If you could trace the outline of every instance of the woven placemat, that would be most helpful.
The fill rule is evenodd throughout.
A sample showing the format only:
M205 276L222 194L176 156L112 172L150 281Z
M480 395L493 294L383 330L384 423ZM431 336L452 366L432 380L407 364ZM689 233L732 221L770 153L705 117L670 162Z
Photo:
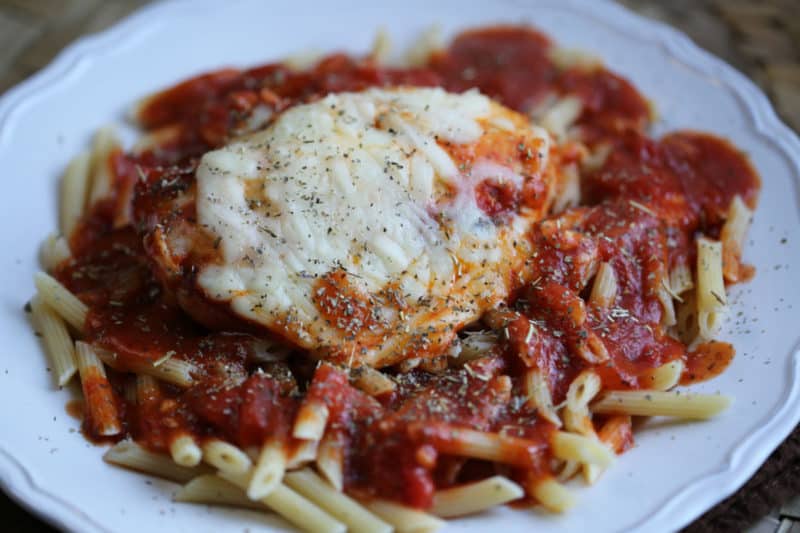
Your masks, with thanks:
M767 461L749 481L737 492L710 510L683 531L687 533L722 532L741 531L762 517L782 507L792 499L800 495L800 427L798 427L782 445L772 453ZM793 515L788 520L800 519L800 516Z
M800 131L800 21L798 0L619 0L625 5L646 16L666 22L684 31L700 45L745 73L767 92L783 119L796 131ZM147 2L147 0L0 0L0 93L21 81L45 65L65 46L82 35L101 30ZM741 531L769 513L778 518L782 506L789 517L800 518L800 504L788 505L789 500L800 497L800 427L770 456L760 470L738 492L715 507L684 530L691 533ZM0 515L3 519L3 530L19 532L49 532L54 530L23 510L0 493Z

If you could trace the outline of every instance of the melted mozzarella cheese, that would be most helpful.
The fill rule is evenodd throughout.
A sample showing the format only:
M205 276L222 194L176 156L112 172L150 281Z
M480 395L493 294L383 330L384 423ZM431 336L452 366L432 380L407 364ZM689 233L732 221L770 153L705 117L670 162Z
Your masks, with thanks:
M480 316L481 312L507 295L509 270L525 252L520 247L528 227L541 213L517 214L500 224L478 206L474 187L488 178L519 189L530 176L494 160L473 161L468 172L449 148L477 144L488 131L522 135L527 150L534 148L539 170L545 168L549 146L546 134L521 122L519 117L475 91L457 95L438 89L372 90L359 93L341 93L285 111L267 128L204 156L197 172L197 221L215 240L220 257L200 270L197 283L210 299L227 302L235 313L321 355L382 366L409 357L442 349L458 328Z

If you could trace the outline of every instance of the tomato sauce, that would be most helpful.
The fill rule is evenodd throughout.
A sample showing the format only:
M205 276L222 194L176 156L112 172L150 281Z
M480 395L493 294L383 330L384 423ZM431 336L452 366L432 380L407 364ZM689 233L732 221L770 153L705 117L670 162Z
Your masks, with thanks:
M732 360L735 352L732 345L728 343L715 341L700 344L695 350L686 355L685 360L685 366L680 380L680 384L685 385L689 385L711 379L721 374L728 367Z
M443 86L450 91L459 92L477 87L485 94L516 110L527 111L548 94L556 84L558 76L557 69L547 55L552 46L549 38L538 32L526 28L512 27L499 27L468 31L456 37L448 49L431 58L431 68L444 78Z
M290 450L298 446L290 431L303 402L324 404L329 413L326 435L343 449L343 484L348 493L394 499L419 508L430 507L435 489L493 474L490 461L466 458L458 434L466 429L497 434L513 477L526 483L553 475L550 439L556 428L526 404L521 375L530 367L546 376L555 403L562 402L575 375L591 367L601 376L605 388L639 388L639 378L666 361L685 359L684 384L717 375L730 362L734 351L725 343L707 343L691 353L662 326L666 311L660 298L669 270L678 264L693 264L693 238L698 232L717 237L730 201L738 194L752 209L757 199L760 181L747 159L728 142L699 132L676 132L656 140L645 135L651 119L649 104L627 80L601 67L558 66L553 59L553 45L545 35L526 28L496 27L464 32L420 68L386 68L372 61L334 53L304 72L276 63L249 69L225 69L191 78L142 102L137 115L144 129L166 135L165 141L136 154L112 154L115 177L111 196L95 206L69 238L74 257L58 267L55 276L89 306L84 339L116 354L116 371L108 371L113 397L119 404L125 434L162 453L177 435L189 433L200 439L221 437L244 448L256 448L269 439L279 439ZM265 356L261 338L246 327L213 329L200 324L180 307L170 280L157 279L151 267L156 243L142 241L142 228L173 208L170 202L192 186L199 156L237 135L264 125L284 109L336 92L395 85L443 87L453 92L476 88L514 110L532 114L551 98L574 96L584 105L575 125L578 141L591 149L604 146L611 151L603 163L581 175L583 205L538 222L529 235L534 251L521 274L533 281L518 288L504 310L500 351L462 366L439 371L384 369L395 385L394 391L374 398L351 385L348 370L329 364L314 365L297 352L287 358ZM488 178L477 187L479 206L496 220L519 206L543 206L545 190L521 190ZM125 391L135 387L135 369L169 359L191 362L196 370L188 389L162 383L134 402ZM320 281L318 308L329 320L371 321L368 301L335 299L344 276L335 273ZM616 274L617 290L610 305L599 306L588 298L599 264L606 262ZM597 418L597 428L620 453L632 445L629 420ZM512 157L526 164L524 155L497 153L489 142L480 154L455 154L466 163L479 155L499 159Z
M82 421L84 417L84 402L78 399L74 399L69 401L66 405L65 409L68 415L73 418L77 420Z
M713 234L718 231L730 203L737 194L751 208L755 207L760 184L758 176L745 156L728 142L711 135L692 131L670 133L659 141L631 132L615 138L615 147L602 167L597 171L588 175L584 183L586 197L591 201L600 202L606 199L624 197L644 204L669 225L689 232L699 230Z

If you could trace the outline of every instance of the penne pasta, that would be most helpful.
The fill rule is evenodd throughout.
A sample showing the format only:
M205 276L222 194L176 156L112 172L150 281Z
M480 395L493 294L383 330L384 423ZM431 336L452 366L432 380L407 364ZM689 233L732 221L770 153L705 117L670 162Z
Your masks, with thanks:
M578 170L577 164L572 164L564 167L562 173L562 178L559 184L559 188L554 199L552 208L551 209L553 213L560 213L569 208L580 204L580 176ZM567 135L565 131L563 135Z
M59 226L61 234L70 237L84 212L89 189L90 168L91 158L89 152L82 152L71 160L61 180L59 220Z
M622 453L631 442L631 419L629 415L611 415L603 425L597 435L601 443L602 443L615 453ZM595 483L600 476L606 469L596 465L584 465L583 472L585 481L590 485Z
M210 465L218 469L222 473L234 475L243 474L249 471L252 466L252 462L246 453L239 448L227 442L217 439L210 439L203 443L202 448L202 452L203 460Z
M695 287L694 284L691 270L687 263L681 262L676 265L669 273L669 283L670 289L674 297L680 301L680 296L685 292Z
M612 266L607 262L601 262L597 271L590 295L589 302L600 307L609 307L614 303L617 293L617 282L615 273Z
M195 467L202 461L202 451L193 436L186 434L182 434L172 439L169 447L172 458L176 464L187 467Z
M557 413L553 404L549 386L541 371L537 369L529 369L525 372L523 385L526 394L529 407L536 409L540 416L551 422L557 427L561 426L562 422Z
M169 456L152 452L130 440L122 440L107 450L103 457L106 462L162 478L180 483L185 483L200 475L208 473L209 469L203 465L193 468L189 468L175 464Z
M632 390L634 391L611 391L604 394L602 398L591 406L592 411L598 413L613 413L640 416L663 416L690 419L706 419L715 416L726 409L730 405L731 401L729 397L721 395L708 395L676 392Z
M555 513L562 513L570 509L576 504L576 500L572 492L566 486L551 478L537 480L533 483L530 489L531 495L544 507L548 510Z
M577 473L583 469L584 465L576 461L571 460L563 461L563 465L557 476L557 481L565 482L573 478Z
M592 464L585 464L581 466L584 479L587 485L593 485L606 469L606 467L602 467L598 465Z
M444 42L441 27L434 25L421 32L423 33L415 40L413 45L408 49L405 55L405 61L407 65L412 67L425 65L433 53L443 48Z
M270 493L259 501L299 528L312 533L344 533L347 527L312 502L282 483L279 483ZM220 472L220 476L243 490L247 488L250 477L250 472L236 474Z
M446 525L444 521L430 514L389 501L373 499L366 504L367 508L394 527L397 533L432 533L440 529Z
M608 361L610 356L606 347L601 338L593 332L589 331L585 340L585 341L575 345L576 353L588 363L593 364L600 364Z
M581 161L581 168L584 173L594 172L600 169L604 164L613 150L613 146L609 142L604 142L590 149L588 156L587 154Z
M194 381L193 375L199 373L199 369L193 364L187 361L172 358L159 365L143 365L137 369L159 380L173 384L182 387L189 387Z
M368 366L362 366L352 370L352 381L354 385L366 393L372 396L377 396L390 393L395 390L396 386L394 381L388 376L384 374L380 371Z
M95 135L93 140L90 167L91 165L91 171L89 195L89 207L95 205L98 201L107 197L112 192L113 176L113 171L111 159L112 153L120 148L120 146L112 127L105 127L98 130Z
M461 339L459 344L460 348L454 362L462 365L473 360L486 356L499 344L499 338L496 333L489 331L476 331L469 332Z
M539 453L542 447L540 442L501 433L486 432L443 424L432 427L426 428L426 438L440 453L495 462L501 464L513 465L526 467L531 464L532 457Z
M562 431L558 431L553 434L551 443L553 454L557 458L565 460L571 460L589 464L595 464L602 467L608 466L614 459L614 454L606 447L596 440L591 438Z
M519 485L502 476L494 476L480 481L446 489L436 491L431 512L438 516L445 517L452 517L478 513L523 497L525 492Z
M83 328L89 308L59 282L54 278L43 272L39 272L34 276L34 281L38 292L43 301L76 330L80 332Z
M697 306L696 291L685 292L683 298L683 302L678 305L676 316L675 336L683 342L687 344L690 349L702 340L699 335L699 325L697 315Z
M573 68L584 70L592 70L602 67L603 63L601 59L582 50L572 49L558 46L554 46L548 52L550 58L557 67L562 70Z
M701 237L697 239L697 286L696 290L697 306L697 317L700 337L704 340L711 340L721 327L723 315L727 306L727 299L723 277L722 262L722 246L720 242Z
M544 114L540 120L539 124L560 139L565 139L569 129L580 116L583 111L583 102L577 97L571 96L567 96L558 99ZM576 177L578 172L575 172Z
M594 428L588 406L589 402L600 390L600 379L593 370L584 370L572 381L567 392L567 398L562 415L564 426L568 431L589 437L595 437Z
M303 496L307 498L347 526L349 531L356 533L388 533L392 531L392 526L381 519L355 500L334 488L311 469L306 468L302 470L288 473L285 478L285 484Z
M126 361L124 365L120 363L115 354L106 350L96 349L97 353L104 363L112 368L121 371L126 371L144 374L165 382L184 388L191 386L194 381L193 375L200 372L199 368L189 362L172 357L158 365L142 362Z
M133 153L140 155L148 151L154 150L174 142L178 140L183 130L182 124L173 124L158 128L147 133L140 138L132 148Z
M573 381L568 389L566 403L562 416L565 428L569 431L583 436L592 440L598 440L588 407L588 403L597 395L601 388L601 381L598 375L592 370L583 370ZM587 482L596 477L599 466L591 463L584 463L579 465ZM575 460L570 460L571 465L575 465Z
M234 484L213 474L205 474L194 478L180 488L174 495L174 501L180 502L224 505L263 511L267 509L261 502L254 501L247 497L244 491Z
M247 494L250 499L257 500L265 497L282 481L287 465L287 461L286 452L283 443L277 440L269 440L262 448L259 454L247 488Z
M343 487L344 452L343 445L335 434L329 432L321 439L316 458L316 465L318 470L329 483L338 490L341 491Z
M683 360L678 359L676 360L667 362L660 366L651 370L640 378L640 383L647 389L659 391L665 391L673 388L678 385L684 368Z
M287 487L281 484L262 501L291 523L310 533L342 533L346 532L346 526L323 511L309 501Z
M392 46L390 35L385 28L380 28L377 32L372 45L370 56L377 64L387 64L390 57Z
M745 204L740 196L736 195L731 202L728 212L726 221L722 228L720 235L720 240L722 244L723 272L725 280L732 282L740 281L740 271L742 250L753 213Z
M60 388L65 386L77 371L74 349L74 345L64 322L59 315L48 306L40 297L36 296L31 301L32 318L34 325L40 332L53 372L56 382Z
M584 370L571 383L567 393L566 407L575 411L582 411L598 393L601 388L601 381L597 373L592 370Z
M489 433L463 428L449 430L446 440L436 441L436 447L442 452L460 456L504 463L517 459L509 456L502 444L503 437L496 433Z
M298 72L306 70L310 68L314 65L319 62L323 55L319 49L315 48L310 48L287 55L283 60L282 63L289 68Z
M327 424L329 413L327 406L324 404L312 401L305 401L302 405L296 417L293 429L293 436L298 439L313 440L320 440Z
M669 327L676 324L676 314L673 299L674 296L667 284L669 280L663 279L656 290L657 298L661 304L662 310L662 314L660 324L665 327Z
M299 468L315 460L317 456L319 441L315 440L305 440L298 443L294 448L287 461L287 469L291 470L294 469Z
M58 265L71 257L71 252L66 239L62 236L55 234L50 234L43 242L40 248L39 258L42 268L47 272L53 272Z
M107 378L103 364L89 344L77 340L75 345L76 360L81 379L85 408L88 414L87 421L91 426L93 434L103 436L112 436L120 433L122 428L112 388Z

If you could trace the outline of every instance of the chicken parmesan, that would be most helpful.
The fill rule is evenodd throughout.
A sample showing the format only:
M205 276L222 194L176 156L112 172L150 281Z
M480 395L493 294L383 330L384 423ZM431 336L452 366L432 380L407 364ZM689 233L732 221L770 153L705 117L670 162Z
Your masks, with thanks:
M511 289L525 281L515 274L532 251L526 235L532 224L547 213L558 177L550 156L550 136L523 116L474 91L456 95L435 87L340 93L288 109L262 130L238 139L201 157L191 189L171 200L162 218L163 204L141 214L148 227L144 240L161 279L176 292L178 301L189 314L213 329L220 326L216 315L223 305L232 319L262 327L319 358L348 364L384 367L407 359L432 358L445 352L459 330L505 300Z
M108 129L98 133L90 152L75 157L63 177L59 234L46 239L30 311L61 387L80 374L84 434L91 439L112 442L106 461L181 483L175 500L270 509L305 531L430 531L442 526L441 518L466 515L511 502L561 513L575 503L567 481L596 482L617 455L632 447L635 417L711 418L727 408L729 397L672 391L721 373L734 356L733 346L717 339L727 308L726 287L755 275L741 257L761 182L746 156L723 138L691 130L650 137L651 105L631 83L592 58L559 48L541 33L526 27L504 26L466 30L445 47L418 46L404 67L383 62L384 39L369 56L330 54L303 65L288 61L204 73L141 100L132 113L145 135L125 149Z

